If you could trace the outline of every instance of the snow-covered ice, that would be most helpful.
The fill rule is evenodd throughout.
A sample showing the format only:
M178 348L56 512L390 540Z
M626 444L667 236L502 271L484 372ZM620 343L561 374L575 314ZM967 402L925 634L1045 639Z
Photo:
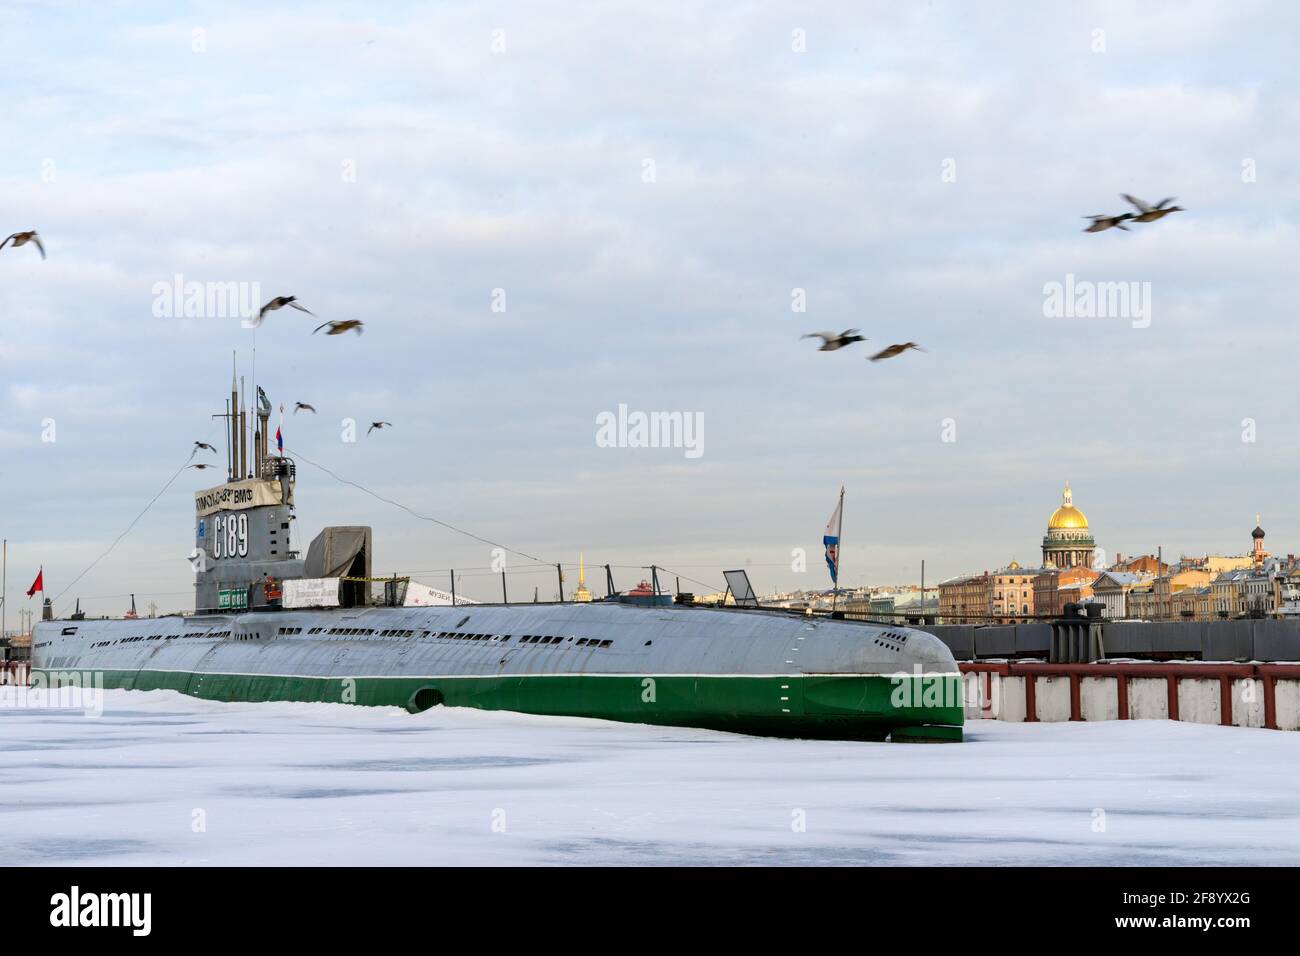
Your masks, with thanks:
M0 716L0 810L6 823L0 864L772 864L1298 864L1300 856L1300 733L1152 721L1026 725L977 720L964 744L916 745L778 740L597 721L439 708L414 717L398 709L316 704L223 704L168 692L106 691L102 716L88 719L81 711L18 706L27 690L7 688Z

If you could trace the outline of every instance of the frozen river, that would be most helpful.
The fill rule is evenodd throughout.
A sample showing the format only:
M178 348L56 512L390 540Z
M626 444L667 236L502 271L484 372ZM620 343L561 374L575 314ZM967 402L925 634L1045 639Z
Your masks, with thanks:
M0 864L756 864L1300 864L1300 734L1158 721L1028 725L974 721L963 745L911 745L759 739L702 731L440 708L413 717L402 711L317 704L221 704L164 692L106 691L102 715L25 706L27 689L1 688L0 698L0 809L6 824Z

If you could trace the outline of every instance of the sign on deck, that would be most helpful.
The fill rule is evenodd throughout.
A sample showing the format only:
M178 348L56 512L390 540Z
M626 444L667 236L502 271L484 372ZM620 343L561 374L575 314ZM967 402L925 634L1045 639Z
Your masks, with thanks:
M248 608L248 587L241 588L220 589L218 593L218 610L242 610Z
M282 604L285 608L334 607L340 606L339 578L305 578L284 580Z

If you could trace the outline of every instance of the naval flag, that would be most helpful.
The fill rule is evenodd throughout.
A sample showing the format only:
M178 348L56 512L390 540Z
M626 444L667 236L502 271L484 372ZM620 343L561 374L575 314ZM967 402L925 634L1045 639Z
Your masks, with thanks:
M825 548L825 558L833 585L838 585L839 549L842 521L842 509L844 492L842 487L837 506L827 524L823 540Z
M284 409L283 403L281 404L279 409L280 413L280 423L277 428L276 438L278 454L283 458L283 448L284 446L282 434L282 429Z
M32 585L26 592L29 599L38 591L44 594L43 579L43 565L38 571L38 573Z

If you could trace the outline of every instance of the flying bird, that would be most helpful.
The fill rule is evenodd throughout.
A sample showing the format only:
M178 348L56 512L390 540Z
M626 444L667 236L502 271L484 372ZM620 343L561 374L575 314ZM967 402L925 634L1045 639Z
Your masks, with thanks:
M921 351L925 351L917 343L911 342L897 344L893 344L879 352L869 358L870 361L874 362L894 357L910 349Z
M199 441L195 441L194 444L195 451L200 450L207 450L215 453L216 451L215 447L207 443Z
M186 466L192 468L201 469L199 470L210 468L215 466L204 463L196 463Z
M11 242L15 248L22 246L30 242L34 243L40 252L42 259L46 259L46 254L37 232L34 230L30 231L14 233L0 243L0 251Z
M1114 216L1094 215L1084 217L1092 220L1091 224L1082 231L1089 233L1094 233L1104 231L1111 228L1118 228L1124 231L1129 231L1123 222L1134 219L1133 214L1125 213Z
M368 434L374 430L392 426L392 422L380 421L372 422L366 434Z
M811 333L801 336L802 339L811 338L821 338L823 342L818 351L834 351L840 349L856 342L866 341L865 337L858 335L859 329L848 329L838 334L828 331Z
M340 334L354 329L358 335L362 334L364 323L360 320L342 320L340 321L328 321L320 326L313 330L312 335L324 328L329 327L327 334L331 336Z
M301 410L311 411L314 415L317 411L312 405L300 402L295 402L294 413L295 415Z
M315 314L296 302L296 296L279 296L269 301L260 308L256 324L260 325L265 315L269 312L277 310L287 306L310 315Z
M1180 211L1186 211L1181 207L1167 205L1175 201L1175 197L1169 197L1162 200L1154 206L1149 205L1142 200L1128 194L1121 194L1122 198L1139 210L1139 215L1129 217L1135 222L1153 222L1173 212Z

